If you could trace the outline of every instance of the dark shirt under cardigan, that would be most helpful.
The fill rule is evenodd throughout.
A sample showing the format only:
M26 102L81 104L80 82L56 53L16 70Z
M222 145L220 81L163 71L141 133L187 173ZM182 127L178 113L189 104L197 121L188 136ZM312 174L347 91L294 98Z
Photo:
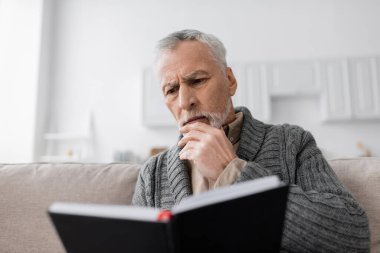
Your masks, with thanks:
M310 133L297 126L287 125L273 125L265 124L253 118L246 107L235 108L235 112L242 111L244 116L237 156L242 159L248 161L236 183L271 175L276 175L284 182L290 185L289 199L285 219L282 243L282 250L293 252L369 252L370 245L368 219L363 209L342 185L324 158L313 137ZM175 145L170 149L150 159L142 168L137 183L132 203L136 205L169 209L186 197L192 194L191 181L186 162L179 159L180 148Z

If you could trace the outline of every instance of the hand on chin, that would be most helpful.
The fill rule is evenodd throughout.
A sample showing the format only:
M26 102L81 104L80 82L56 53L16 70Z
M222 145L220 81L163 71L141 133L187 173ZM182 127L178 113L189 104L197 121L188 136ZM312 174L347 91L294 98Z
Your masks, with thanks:
M213 127L206 123L201 121L202 119L198 121L186 124L179 130L183 134L183 138L179 141L178 146L182 148L180 155L180 159L185 159L193 161L199 168L202 175L211 180L216 180L224 169L236 156L232 145L226 136L223 130Z

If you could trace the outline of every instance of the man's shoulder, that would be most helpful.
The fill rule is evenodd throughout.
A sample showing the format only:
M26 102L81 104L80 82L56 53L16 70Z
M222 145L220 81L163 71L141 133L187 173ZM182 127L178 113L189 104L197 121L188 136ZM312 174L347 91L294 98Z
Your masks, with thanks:
M244 117L249 120L246 122L246 126L251 124L252 126L256 124L259 125L265 129L266 137L269 137L275 135L282 135L286 137L284 138L299 136L301 136L308 131L304 130L301 126L286 123L282 124L272 124L261 122L260 120L253 117L249 109L241 106L242 107L236 107L235 110L237 112L243 112Z
M291 153L297 153L307 147L317 148L317 144L313 135L309 131L298 125L294 125L285 123L287 124L271 125L267 125L267 132L265 141L272 142L270 141L271 137L269 136L276 136L279 143L283 143L284 147Z
M286 147L286 150L293 152L298 152L298 150L302 149L305 145L310 144L317 145L313 135L302 127L298 125L294 125L285 123L286 124L270 125L266 125L266 134L264 140L265 143L271 143L269 144L277 143Z
M267 135L278 134L276 135L281 135L285 137L285 139L292 138L299 138L303 136L305 134L309 132L305 130L305 129L298 125L288 124L289 123L286 123L282 124L265 124Z

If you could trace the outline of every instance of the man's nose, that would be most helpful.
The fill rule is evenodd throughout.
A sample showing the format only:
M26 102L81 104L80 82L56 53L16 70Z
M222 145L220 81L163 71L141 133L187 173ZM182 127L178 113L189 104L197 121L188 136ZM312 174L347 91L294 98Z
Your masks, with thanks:
M195 106L196 102L196 98L193 90L185 85L183 85L179 90L179 104L180 108L186 110L190 110Z

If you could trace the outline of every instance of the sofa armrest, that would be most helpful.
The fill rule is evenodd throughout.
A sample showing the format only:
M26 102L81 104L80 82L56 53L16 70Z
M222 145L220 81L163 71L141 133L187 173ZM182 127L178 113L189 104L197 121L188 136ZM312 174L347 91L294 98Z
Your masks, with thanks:
M380 158L370 157L366 158L346 159L338 159L329 161L331 166L341 181L345 186L353 195L366 211L369 221L371 236L371 252L380 252Z

